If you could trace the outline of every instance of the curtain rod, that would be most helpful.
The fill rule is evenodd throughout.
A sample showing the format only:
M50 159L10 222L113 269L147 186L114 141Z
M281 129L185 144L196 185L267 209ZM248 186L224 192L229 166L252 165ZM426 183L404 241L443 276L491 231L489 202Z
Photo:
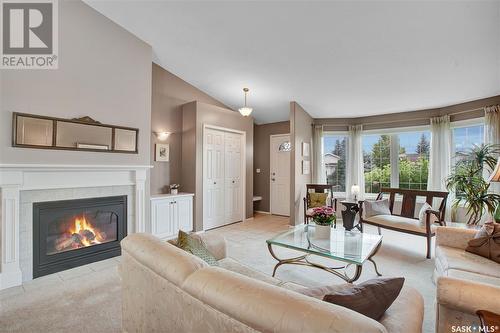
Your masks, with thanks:
M363 125L373 125L393 123L397 123L411 121L426 120L430 120L428 119L432 118L436 116L432 116L428 117L423 117L406 119L394 120L381 121L375 122L362 123L344 124L324 123L320 124L316 124L314 125L331 126L340 126ZM447 115L452 116L467 113L472 113L472 112L484 110L484 107L479 107L481 108L477 108L468 110L464 110L450 113L446 113L439 116ZM364 117L361 117L357 118L338 118L341 119L346 119L353 120L361 118L365 118ZM416 112L420 112L418 111L413 111ZM373 116L371 117L375 117L377 116ZM386 114L389 115L391 114Z

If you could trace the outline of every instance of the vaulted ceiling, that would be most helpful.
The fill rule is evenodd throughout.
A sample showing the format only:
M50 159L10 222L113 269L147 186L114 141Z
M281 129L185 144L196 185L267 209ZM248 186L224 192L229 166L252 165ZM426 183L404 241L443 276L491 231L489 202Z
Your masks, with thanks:
M259 124L288 119L290 101L298 101L313 117L320 118L365 116L423 109L453 104L500 94L500 1L494 1L368 1L322 2L205 1L126 1L86 0L88 4L151 45L156 63L227 105L236 109L243 104L243 87L250 87L249 103L254 109L253 115Z

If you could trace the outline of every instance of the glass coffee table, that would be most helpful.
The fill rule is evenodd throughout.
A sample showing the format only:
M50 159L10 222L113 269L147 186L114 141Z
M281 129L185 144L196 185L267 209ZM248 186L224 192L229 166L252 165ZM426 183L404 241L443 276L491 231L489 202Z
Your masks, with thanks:
M331 229L330 239L315 237L315 225L300 225L290 230L280 234L266 241L271 255L278 261L274 268L272 276L275 276L277 268L285 264L301 265L315 267L331 273L351 283L359 279L364 262L368 260L373 263L377 275L381 276L373 257L379 249L382 243L382 236L364 233L357 231L347 231L342 228ZM283 247L305 253L297 257L287 258L279 258L273 250L273 246ZM324 257L343 262L345 265L334 267L329 267L315 262L310 259L312 255ZM349 276L346 270L351 265L355 265L355 271L353 275Z

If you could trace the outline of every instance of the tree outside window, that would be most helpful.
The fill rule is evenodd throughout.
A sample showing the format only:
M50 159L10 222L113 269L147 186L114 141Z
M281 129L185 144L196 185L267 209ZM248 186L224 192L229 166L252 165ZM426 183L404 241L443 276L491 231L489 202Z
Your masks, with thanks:
M334 192L346 192L346 161L347 139L347 135L326 135L323 137L324 153L323 160L326 179L327 184L334 185Z

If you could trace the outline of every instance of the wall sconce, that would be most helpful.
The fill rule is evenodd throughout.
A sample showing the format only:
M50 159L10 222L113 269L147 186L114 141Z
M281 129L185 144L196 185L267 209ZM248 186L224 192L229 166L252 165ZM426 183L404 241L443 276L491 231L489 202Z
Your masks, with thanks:
M161 141L165 141L171 133L169 132L154 132L155 136L156 134L157 139Z

